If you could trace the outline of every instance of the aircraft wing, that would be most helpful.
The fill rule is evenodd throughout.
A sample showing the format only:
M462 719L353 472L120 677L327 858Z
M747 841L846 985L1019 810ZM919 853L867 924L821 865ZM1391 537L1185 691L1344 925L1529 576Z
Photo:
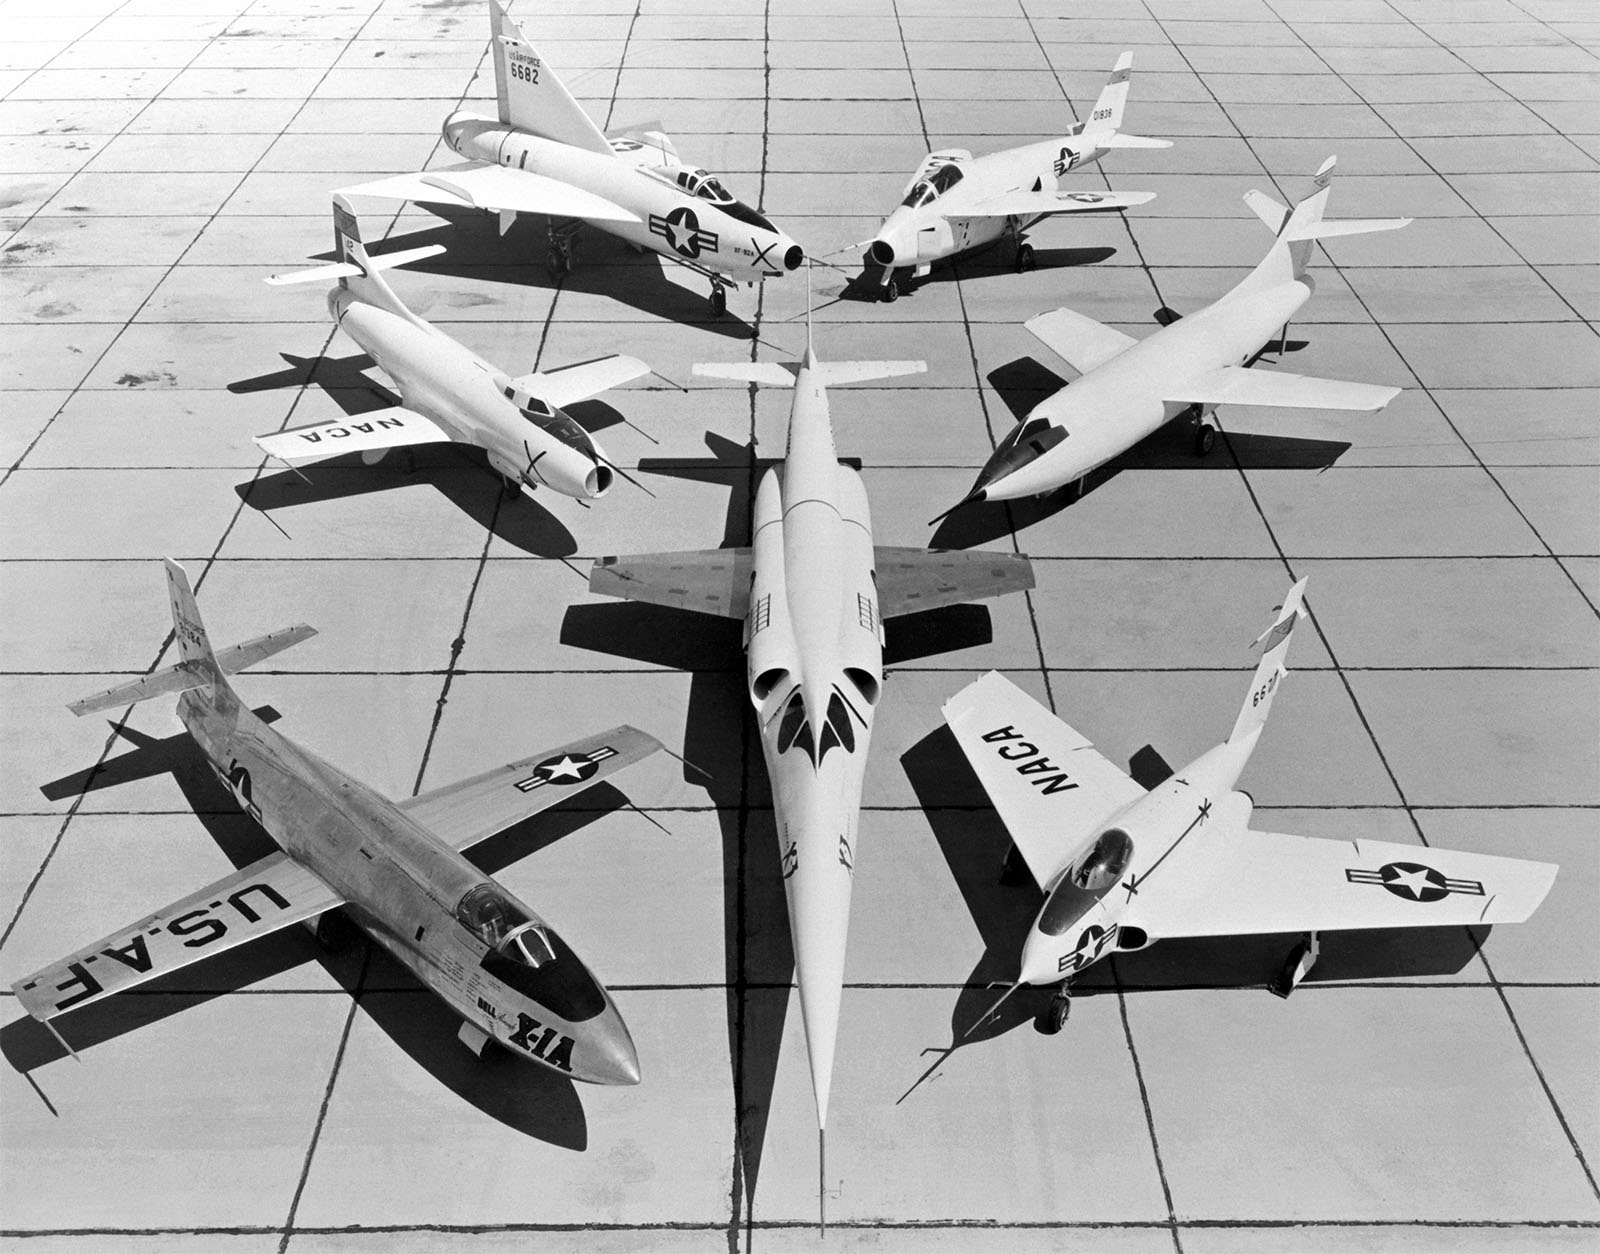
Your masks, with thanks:
M1109 815L1144 794L1144 789L1098 751L1084 737L999 673L991 672L954 695L942 708L947 722L1037 883L1045 888L1070 857Z
M1024 324L1026 329L1042 343L1082 374L1108 361L1139 342L1135 338L1070 309L1063 308L1035 316Z
M1062 213L1121 211L1150 202L1157 194L1152 192L1113 192L1030 190L1016 190L979 200L950 215L964 217L1010 217L1029 218Z
M650 367L637 358L621 355L612 355L550 371L532 373L513 380L514 384L543 399L552 406L559 407L584 400L653 372Z
M339 189L337 193L495 211L510 211L562 218L579 218L595 222L641 222L639 216L610 200L573 185L538 174L485 162L469 161L424 172L400 175Z
M325 881L280 851L266 857L17 982L12 988L22 1007L42 1021L177 970L342 905L344 900Z
M750 547L601 558L592 565L589 585L592 593L735 619L743 619L748 609L752 562Z
M875 554L880 617L885 618L974 601L1036 586L1029 559L1023 555L982 551L940 550L878 546Z
M1200 832L1177 848L1133 900L1136 910L1127 917L1156 937L1264 934L1327 930L1506 923L1524 921L1546 896L1558 868L1551 864L1408 844L1317 839L1238 828Z
M1373 412L1380 410L1399 394L1401 388L1250 369L1239 366L1224 366L1189 380L1165 399L1177 403L1203 403L1342 410Z
M421 414L398 406L353 418L313 424L254 438L259 447L268 455L287 462L331 457L358 451L366 451L453 440L449 433Z
M398 808L460 852L537 813L541 813L664 747L656 739L626 724L398 802Z

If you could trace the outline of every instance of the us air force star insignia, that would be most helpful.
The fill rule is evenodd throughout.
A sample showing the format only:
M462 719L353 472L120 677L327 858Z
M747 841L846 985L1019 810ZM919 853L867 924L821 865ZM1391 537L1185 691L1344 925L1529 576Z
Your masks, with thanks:
M1392 862L1384 865L1375 871L1351 868L1346 869L1347 882L1379 885L1405 900L1425 903L1441 900L1453 893L1482 896L1485 891L1481 882L1463 879L1450 879L1432 867L1408 862Z
M516 782L515 787L524 792L532 791L546 784L569 785L584 782L596 774L602 761L616 754L616 750L609 746L603 746L585 754L564 753L544 760L535 765L530 776Z

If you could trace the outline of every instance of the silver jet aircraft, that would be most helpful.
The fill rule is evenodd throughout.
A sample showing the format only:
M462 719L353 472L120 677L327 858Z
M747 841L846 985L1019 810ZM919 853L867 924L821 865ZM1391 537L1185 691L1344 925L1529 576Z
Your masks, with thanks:
M1195 448L1202 457L1213 450L1217 433L1209 418L1218 404L1228 404L1373 412L1386 406L1402 389L1248 368L1272 342L1285 343L1289 321L1316 289L1307 271L1315 240L1402 228L1412 219L1323 221L1335 159L1330 157L1315 175L1313 194L1290 210L1259 191L1246 193L1245 202L1277 237L1264 259L1237 285L1213 304L1185 318L1165 309L1157 316L1165 325L1141 341L1068 308L1037 315L1024 326L1082 376L1042 402L1002 440L961 504L1036 496L1078 481L1171 421L1180 419L1195 424Z
M1149 791L1095 749L1089 740L996 672L975 681L944 705L945 718L1014 841L1014 848L1046 896L1023 947L1018 981L1000 1000L1024 985L1058 985L1042 1025L1057 1032L1068 1018L1072 981L1100 958L1170 938L1305 933L1288 955L1274 990L1287 997L1318 959L1321 931L1479 925L1524 921L1543 902L1558 869L1550 864L1408 844L1307 838L1250 829L1253 799L1236 785L1257 744L1286 670L1284 662L1301 609L1305 579L1292 586L1271 627L1255 642L1263 652L1229 737Z
M333 201L337 263L267 280L272 285L339 280L328 296L328 309L338 326L392 378L401 398L400 406L344 420L317 423L254 438L268 455L289 463L358 453L371 465L393 448L448 441L480 448L508 486L530 496L539 485L582 500L601 497L622 471L608 459L592 436L561 408L653 372L637 358L614 354L561 369L511 378L410 311L398 298L379 272L443 253L440 245L369 257L361 241L358 223L347 201L337 194Z
M867 495L859 473L838 461L825 386L922 372L926 363L901 361L817 362L811 349L809 326L804 360L787 366L772 362L696 365L698 375L794 389L786 459L763 476L754 503L752 547L600 559L591 570L590 587L595 593L744 620L748 695L756 714L772 789L799 991L822 1150L841 997L860 802L874 712L882 693L883 620L1033 587L1029 559L1013 554L874 547Z
M635 1046L608 992L550 924L466 860L463 851L637 762L662 747L645 733L623 726L395 803L275 732L241 702L225 677L316 634L303 624L220 651L212 650L184 570L171 560L165 564L180 663L71 705L81 715L178 692L178 714L219 777L282 849L12 985L22 1008L55 1031L50 1019L286 927L340 908L462 1017L461 1041L480 1054L489 1041L571 1079L603 1084L635 1084L640 1078Z
M1077 123L1062 137L974 157L968 149L946 149L929 154L907 184L901 205L889 215L867 247L867 262L880 270L881 296L894 302L901 292L895 271L910 266L918 279L927 276L933 263L1005 239L1011 243L1018 272L1036 264L1026 230L1055 214L1120 211L1153 201L1153 192L1066 191L1057 183L1070 172L1087 168L1114 149L1171 147L1170 141L1120 133L1133 56L1125 51L1086 121Z
M443 122L443 140L464 162L345 188L344 193L495 212L503 235L520 212L548 217L548 265L557 275L572 270L576 232L586 221L642 250L647 249L710 278L713 312L726 310L726 283L752 283L796 271L804 259L803 249L759 212L735 198L715 176L681 162L669 137L655 130L609 137L595 125L498 1L490 0L491 41L498 109L495 119L459 110Z

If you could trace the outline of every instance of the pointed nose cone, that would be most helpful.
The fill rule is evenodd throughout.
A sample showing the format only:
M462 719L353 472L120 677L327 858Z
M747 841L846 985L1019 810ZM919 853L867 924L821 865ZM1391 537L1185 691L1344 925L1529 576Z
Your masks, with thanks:
M844 961L844 922L825 922L826 931L814 927L808 936L796 930L796 977L819 1128L825 1127L831 1088L831 1081L841 1004Z
M1052 951L1053 947L1044 943L1040 933L1036 931L1030 933L1023 951L1018 978L1020 983L1028 985L1040 985L1058 982L1063 978L1057 968L1058 958Z
M641 1072L636 1049L625 1023L614 1005L609 1005L593 1028L593 1038L585 1054L584 1074L574 1077L596 1084L624 1086L636 1085L640 1082Z

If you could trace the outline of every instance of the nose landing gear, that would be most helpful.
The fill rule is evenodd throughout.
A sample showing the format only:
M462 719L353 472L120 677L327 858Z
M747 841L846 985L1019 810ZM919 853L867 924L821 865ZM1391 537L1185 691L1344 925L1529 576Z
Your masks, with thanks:
M713 278L710 299L711 308L714 316L720 317L725 314L727 307L727 295L726 286L719 280Z
M552 277L558 279L572 272L576 263L578 234L584 223L579 219L570 219L565 221L550 220L547 230L547 267Z
M1052 997L1046 1009L1039 1015L1038 1028L1046 1034L1055 1034L1060 1032L1067 1023L1070 1013L1072 995L1070 980L1063 982Z

